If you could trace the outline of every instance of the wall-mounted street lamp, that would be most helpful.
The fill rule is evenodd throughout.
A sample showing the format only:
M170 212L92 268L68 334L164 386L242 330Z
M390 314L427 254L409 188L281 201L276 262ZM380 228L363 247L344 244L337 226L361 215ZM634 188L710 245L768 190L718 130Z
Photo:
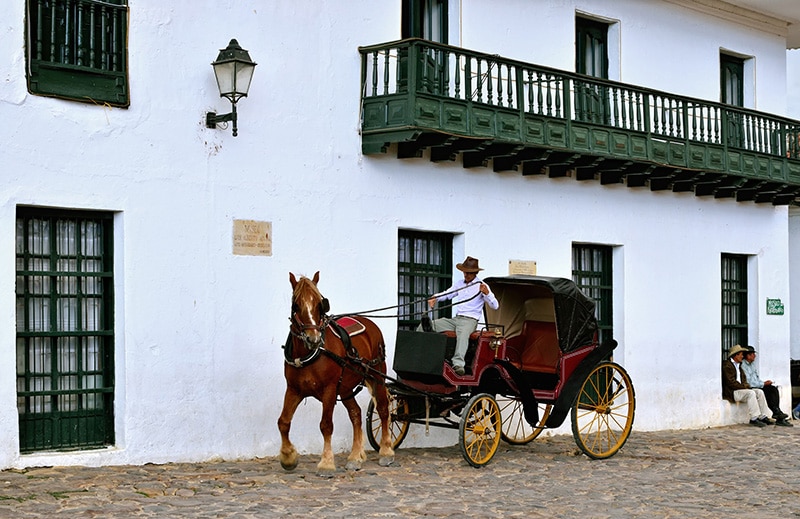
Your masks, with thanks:
M233 137L237 136L237 116L236 105L239 99L247 96L256 63L252 61L247 50L241 48L236 39L232 39L226 49L221 49L216 60L212 64L221 97L229 99L232 104L232 113L218 115L214 112L208 112L206 116L206 128L215 128L218 123L231 121Z

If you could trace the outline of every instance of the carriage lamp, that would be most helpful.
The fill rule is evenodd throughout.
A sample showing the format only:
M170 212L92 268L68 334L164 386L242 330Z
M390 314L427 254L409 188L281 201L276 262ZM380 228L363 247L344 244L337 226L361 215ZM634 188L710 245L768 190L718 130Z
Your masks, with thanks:
M229 44L225 49L221 49L216 61L210 63L213 67L220 95L230 100L233 109L230 113L219 115L215 112L207 112L206 117L206 128L216 128L217 123L231 122L233 137L237 136L237 102L243 97L247 96L256 63L252 61L248 52L239 45L236 39L231 39Z
M503 331L499 326L494 329L494 335L490 342L490 348L495 352L495 358L497 358L499 350L503 343L503 335L502 337Z

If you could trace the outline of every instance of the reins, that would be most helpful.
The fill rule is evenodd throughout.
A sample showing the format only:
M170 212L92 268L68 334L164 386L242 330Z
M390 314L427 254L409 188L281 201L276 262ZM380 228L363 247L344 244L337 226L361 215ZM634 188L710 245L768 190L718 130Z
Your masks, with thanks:
M423 298L404 303L362 311L337 314L330 316L334 320L342 317L355 316L361 316L369 318L385 318L412 317L427 315L427 310L420 312L413 312L409 314L379 315L374 315L373 312L379 312L399 308L412 307L422 302L427 303L429 298ZM469 298L461 301L439 306L440 310L448 309L467 302L479 296L479 292ZM482 282L478 281L473 281L463 287L439 294L440 297L446 295L456 293L469 287Z

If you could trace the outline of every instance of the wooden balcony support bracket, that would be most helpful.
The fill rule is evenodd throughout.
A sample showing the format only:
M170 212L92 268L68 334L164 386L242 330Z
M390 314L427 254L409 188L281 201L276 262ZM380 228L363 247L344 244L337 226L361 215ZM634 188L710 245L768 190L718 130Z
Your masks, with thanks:
M417 158L422 157L424 150L429 147L441 145L447 141L450 136L440 133L423 133L416 139L412 141L402 142L398 143L397 153L397 157L402 159L407 158Z
M657 168L655 172L650 177L649 183L651 191L657 191L670 189L673 181L682 170L667 168Z
M612 170L608 171L600 171L600 181L601 185L610 185L622 183L624 178L626 174L624 170Z
M527 161L523 163L522 175L525 176L539 175L543 175L547 173L546 165L546 161L542 160L538 160L536 161Z
M532 148L528 147L523 149L514 155L506 156L498 156L493 159L493 168L495 172L514 170L519 170L519 165L527 161L537 161L544 162L547 157L552 151L546 148Z
M483 149L491 142L490 140L474 138L454 137L449 139L441 145L431 147L431 154L430 159L432 162L455 161L459 153L467 151L478 151Z
M518 144L496 142L488 145L480 151L465 151L462 155L463 168L483 167L487 167L489 159L499 156L510 156L524 148Z
M709 196L713 195L720 186L720 180L712 180L705 182L699 182L695 184L694 188L694 192L696 196L700 197L705 196Z
M740 202L745 201L753 201L761 188L765 184L763 181L747 180L735 193L735 199Z
M636 187L645 187L650 179L650 174L655 170L655 166L645 163L635 162L625 169L625 179L627 187L633 188Z
M777 194L772 201L773 205L783 205L798 204L798 195L800 192L800 190L796 189L792 189L785 192Z

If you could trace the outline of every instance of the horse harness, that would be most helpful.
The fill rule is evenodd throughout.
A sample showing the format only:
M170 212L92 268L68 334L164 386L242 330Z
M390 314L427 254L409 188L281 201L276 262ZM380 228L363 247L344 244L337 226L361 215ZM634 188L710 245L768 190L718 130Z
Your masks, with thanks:
M366 377L375 378L370 372L381 373L373 367L385 360L385 353L384 344L380 343L380 351L377 357L369 361L361 357L357 350L352 344L351 337L361 333L366 329L361 322L346 316L338 320L333 316L327 316L323 311L323 318L321 323L318 327L314 326L302 325L301 331L297 333L292 326L284 346L284 359L286 364L299 369L307 366L315 362L322 353L339 365L342 370L337 386L337 395L341 385L345 370L347 369L361 375L362 379L351 394L339 397L342 401L353 398L363 389ZM319 328L322 339L320 345L315 347L309 347L310 352L305 357L293 357L294 342L293 337L299 339L309 346L305 330L313 327ZM325 330L330 327L334 334L341 340L346 353L344 357L337 354L325 348ZM348 319L360 325L360 329L354 330L352 334L341 323ZM327 311L326 305L327 299L323 299L322 307ZM293 325L297 323L292 319Z

